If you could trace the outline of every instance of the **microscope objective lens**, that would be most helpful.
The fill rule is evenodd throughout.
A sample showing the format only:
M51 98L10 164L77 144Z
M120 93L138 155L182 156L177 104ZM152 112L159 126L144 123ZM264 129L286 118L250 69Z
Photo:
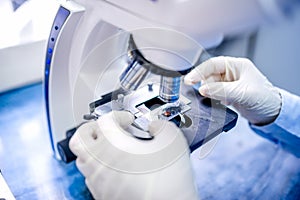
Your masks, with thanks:
M178 101L179 97L180 89L180 84L181 78L179 77L169 77L161 76L160 91L159 95L162 99L164 101L168 103L172 103Z

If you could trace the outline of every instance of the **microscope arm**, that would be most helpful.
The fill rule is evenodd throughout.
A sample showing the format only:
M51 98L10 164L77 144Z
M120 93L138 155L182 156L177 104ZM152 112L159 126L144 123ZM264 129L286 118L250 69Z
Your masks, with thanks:
M285 8L290 4L279 0L253 0L249 1L243 0L228 0L224 1L212 0L208 1L200 0L184 0L146 1L130 0L125 2L121 0L109 0L111 5L119 8L120 12L125 11L131 15L125 15L105 16L107 21L127 31L131 32L137 46L141 51L146 59L156 64L165 66L176 71L184 70L187 64L183 61L160 52L148 50L141 50L150 46L153 48L167 50L176 54L180 55L191 64L195 63L199 55L199 50L210 48L219 45L225 37L232 36L255 30L263 24L268 24L281 19L285 16ZM167 34L151 30L156 29L170 30L181 33L190 38L187 41L186 38ZM196 43L191 43L191 38Z
M286 8L291 4L292 0L287 1L279 0L228 0L224 1L214 0L184 0L186 1L179 0L149 1L129 0L125 2L121 0L108 0L111 4L116 6L123 10L130 11L131 14L138 17L145 22L141 23L127 18L119 19L117 23L126 30L148 27L157 27L171 29L185 33L197 41L206 48L218 45L224 36L239 34L256 28L263 24L278 20L284 16ZM151 37L156 39L157 43L164 42L164 38ZM116 17L110 16L111 22L116 21L117 15Z

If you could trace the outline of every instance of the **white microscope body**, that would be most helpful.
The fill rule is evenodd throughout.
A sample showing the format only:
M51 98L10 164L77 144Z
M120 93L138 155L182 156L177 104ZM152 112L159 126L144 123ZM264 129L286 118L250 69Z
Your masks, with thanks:
M45 91L47 116L53 151L58 159L56 143L65 138L66 131L77 126L83 121L82 116L89 112L89 103L114 90L120 82L119 78L124 68L129 63L123 58L128 52L128 41L131 35L144 58L165 70L183 71L192 67L195 63L204 49L218 45L222 40L224 36L235 34L252 29L274 17L280 17L281 13L275 2L269 2L270 7L265 6L265 2L261 0L246 1L236 0L219 1L215 0L206 1L200 0L142 0L129 0L125 1L119 0L76 0L63 2L60 6L49 37L46 59L45 76Z

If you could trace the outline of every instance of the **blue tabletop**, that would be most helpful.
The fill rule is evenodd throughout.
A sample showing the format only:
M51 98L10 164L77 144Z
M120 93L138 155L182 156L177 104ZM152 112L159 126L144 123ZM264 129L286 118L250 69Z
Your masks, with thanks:
M211 143L196 150L192 155L192 161L199 192L201 199L226 199L230 200L235 199L262 199L260 200L270 199L274 200L279 199L300 199L300 159L289 153L283 150L277 145L257 135L249 128L248 121L241 117L239 117L236 127L227 133L223 133L215 138Z
M92 199L90 194L84 183L84 177L78 171L74 162L69 165L55 159L52 152L46 121L45 107L43 101L43 95L42 84L36 84L30 86L9 92L0 95L0 168L5 179L16 199Z
M46 121L45 107L43 101L42 84L39 83L16 90L11 91L0 95L0 168L5 179L16 199L93 199L84 183L84 178L78 171L74 162L70 164L65 164L55 159L52 152ZM300 160L252 132L244 119L240 117L236 127L227 133L224 133L203 147L195 151L191 156L199 192L201 199L300 199Z

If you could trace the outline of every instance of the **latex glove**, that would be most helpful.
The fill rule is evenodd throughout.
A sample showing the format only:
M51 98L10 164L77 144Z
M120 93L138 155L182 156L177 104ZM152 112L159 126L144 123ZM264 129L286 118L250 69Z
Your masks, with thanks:
M281 97L279 92L255 66L251 61L245 58L221 57L214 57L201 64L189 73L184 80L186 84L191 85L201 81L201 86L199 89L200 94L204 96L219 100L226 105L233 105L250 123L258 125L264 125L273 122L278 115L281 107Z
M151 140L142 140L135 138L128 133L128 125L132 123L134 118L129 112L112 112L102 116L96 121L82 125L72 137L70 143L70 148L77 157L76 164L78 168L85 177L87 186L95 199L112 200L116 200L171 199L198 199L197 194L193 179L193 175L190 162L188 145L182 133L173 123L165 121L154 121L149 127L149 132L156 137Z

